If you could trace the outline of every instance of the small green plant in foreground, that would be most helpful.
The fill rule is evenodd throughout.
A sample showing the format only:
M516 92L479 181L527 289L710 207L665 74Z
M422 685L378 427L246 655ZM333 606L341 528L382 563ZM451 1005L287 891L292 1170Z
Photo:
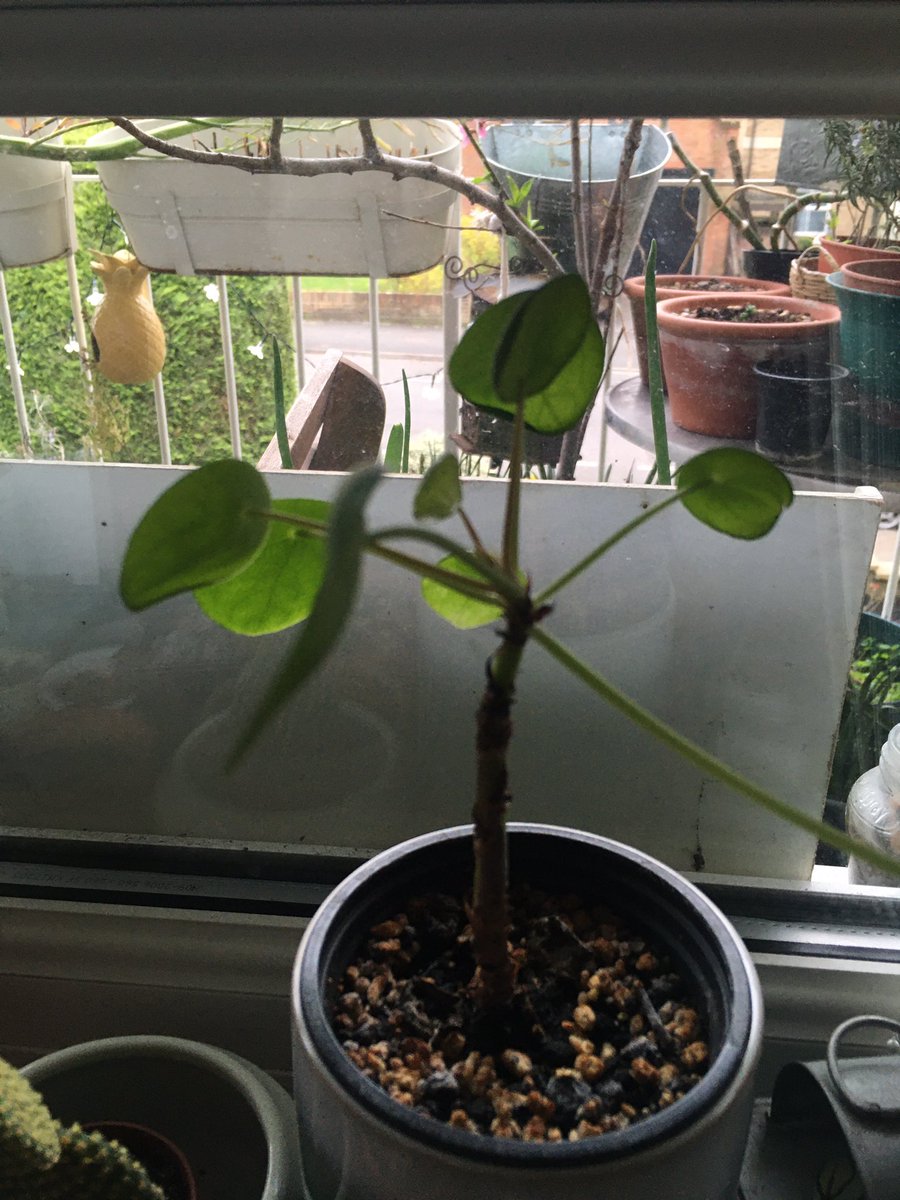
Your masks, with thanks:
M572 274L509 298L486 311L466 332L449 363L453 386L474 405L510 419L514 428L509 474L501 492L505 505L501 545L490 547L466 515L457 459L445 454L430 467L416 492L412 523L377 529L366 524L366 505L383 478L380 468L367 467L347 477L332 503L300 499L273 500L264 479L250 464L229 460L212 463L184 477L155 502L132 535L123 566L120 589L125 604L136 611L181 592L192 591L205 613L225 627L246 634L263 634L303 622L285 660L230 756L238 761L276 711L319 667L338 639L358 596L362 555L372 554L420 576L424 601L461 630L500 623L476 720L477 779L473 808L475 870L470 913L477 966L476 991L486 1005L504 1004L512 993L514 973L508 946L506 816L509 800L507 762L516 679L525 649L533 641L587 687L707 774L808 831L883 864L893 861L806 816L747 780L666 725L583 662L548 631L555 595L626 536L678 503L706 525L732 537L753 539L765 536L794 497L786 477L765 459L735 447L708 451L679 467L675 487L556 579L538 585L520 559L520 507L524 433L557 434L577 426L592 401L603 371L605 350L584 281ZM467 536L465 543L438 531L436 523L458 515Z
M34 1088L11 1064L0 1058L0 1194L4 1200L165 1200L162 1189L152 1183L143 1167L118 1142L110 1141L98 1132L86 1132L77 1125L65 1126L54 1119Z

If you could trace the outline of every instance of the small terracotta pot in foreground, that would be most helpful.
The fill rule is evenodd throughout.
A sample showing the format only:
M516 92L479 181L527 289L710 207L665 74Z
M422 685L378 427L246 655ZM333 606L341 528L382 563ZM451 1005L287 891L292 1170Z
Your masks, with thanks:
M742 291L751 291L776 295L790 295L790 288L787 284L764 281L752 281L744 277L723 275L703 275L661 274L656 277L657 295L658 302L680 296L704 297L708 292L696 290L698 284L713 281L727 285L739 285ZM645 276L639 275L624 280L624 292L630 303L641 380L644 386L648 386L646 319L644 303L645 293Z
M768 358L805 356L813 366L835 360L834 347L841 311L834 305L749 291L745 293L715 293L678 297L658 304L661 349L673 421L683 429L713 437L747 439L754 436L757 416L757 392L753 366ZM723 321L688 316L686 311L700 306L753 305L759 310L784 311L807 315L810 320L790 323Z

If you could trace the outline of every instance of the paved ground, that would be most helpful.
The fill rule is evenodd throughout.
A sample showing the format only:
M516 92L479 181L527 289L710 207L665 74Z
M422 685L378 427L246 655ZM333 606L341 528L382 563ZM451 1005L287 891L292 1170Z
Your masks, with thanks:
M403 421L403 397L401 371L406 370L410 385L413 447L442 444L444 407L442 359L442 331L438 329L383 324L380 329L380 380L385 391L387 406L386 429ZM366 370L371 370L371 340L368 324L337 321L308 321L304 321L304 349L308 375L322 353L331 348L340 349ZM636 482L645 479L652 464L652 456L609 431L606 458L613 481L624 481L630 473ZM575 474L578 479L596 481L598 477L600 430L599 415L594 415L589 426L582 459ZM618 349L618 364L611 375L614 383L635 374L629 348L623 342Z

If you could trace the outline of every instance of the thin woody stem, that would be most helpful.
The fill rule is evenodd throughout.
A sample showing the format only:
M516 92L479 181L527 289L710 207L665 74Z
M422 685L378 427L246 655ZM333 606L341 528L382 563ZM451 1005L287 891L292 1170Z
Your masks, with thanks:
M529 632L530 616L512 610L507 615L502 644L488 664L488 679L477 714L477 781L473 820L474 877L472 907L469 915L473 934L473 950L477 965L476 994L481 1004L488 1009L505 1005L511 997L515 980L515 970L508 943L509 920L507 891L508 877L506 814L509 804L507 756L512 730L511 709L514 697L514 683Z

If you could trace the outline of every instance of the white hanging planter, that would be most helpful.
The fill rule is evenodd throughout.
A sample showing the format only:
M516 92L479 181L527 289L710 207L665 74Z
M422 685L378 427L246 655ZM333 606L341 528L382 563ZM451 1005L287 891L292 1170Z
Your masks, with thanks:
M444 256L445 229L456 193L420 178L395 180L388 173L373 171L305 177L249 173L234 167L194 163L143 150L132 158L98 163L98 172L109 202L118 211L136 256L150 269L187 275L199 273L316 274L357 275L378 278L411 274L433 267ZM435 120L373 121L374 135L393 152L458 171L461 159L460 133L452 122ZM332 157L360 153L361 143L357 123L317 134L291 132L288 118L281 148L285 157ZM240 144L245 131L251 145L267 133L267 123L251 121L173 139L176 145L200 149ZM117 128L94 136L88 146L107 146L123 136ZM156 120L139 122L148 132L166 123Z
M35 160L15 155L0 155L0 269L40 264L57 258L77 248L71 204L71 167L66 163Z

